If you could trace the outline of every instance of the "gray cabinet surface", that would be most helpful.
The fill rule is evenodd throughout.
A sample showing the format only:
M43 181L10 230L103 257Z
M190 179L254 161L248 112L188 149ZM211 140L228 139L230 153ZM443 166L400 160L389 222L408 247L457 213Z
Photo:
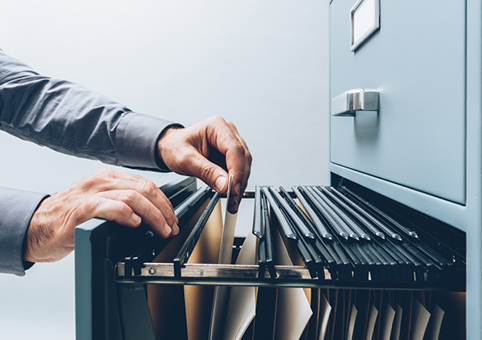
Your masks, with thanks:
M466 37L466 1L448 1L441 3L437 1L380 1L380 29L354 52L350 51L350 10L356 1L336 0L330 4L330 93L331 99L346 91L359 88L374 89L380 92L379 112L370 111L358 112L355 117L331 117L331 163L454 202L464 204L466 199Z

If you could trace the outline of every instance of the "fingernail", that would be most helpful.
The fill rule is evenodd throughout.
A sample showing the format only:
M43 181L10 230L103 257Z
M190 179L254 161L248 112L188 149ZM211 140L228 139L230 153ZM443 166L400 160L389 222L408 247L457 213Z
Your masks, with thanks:
M134 214L132 214L132 221L133 221L135 225L139 225L141 223L141 219L138 215Z
M177 224L178 223L174 223L174 224L172 228L172 235L176 235L178 234L180 230Z
M166 223L164 227L164 228L167 235L168 237L171 233L171 229Z
M221 176L217 178L215 182L215 186L216 190L220 192L223 189L226 182L226 178L223 176Z

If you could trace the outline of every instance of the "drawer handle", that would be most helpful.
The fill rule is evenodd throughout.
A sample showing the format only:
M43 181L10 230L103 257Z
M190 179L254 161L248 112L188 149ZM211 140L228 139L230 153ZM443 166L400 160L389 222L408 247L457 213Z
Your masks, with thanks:
M379 111L379 91L375 90L358 89L354 89L345 92L339 95L332 99L331 106L331 112L333 116L355 116L357 111Z

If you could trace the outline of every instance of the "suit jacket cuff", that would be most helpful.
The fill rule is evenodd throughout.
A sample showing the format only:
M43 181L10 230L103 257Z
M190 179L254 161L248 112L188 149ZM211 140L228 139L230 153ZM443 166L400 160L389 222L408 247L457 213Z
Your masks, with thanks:
M166 172L170 171L160 159L157 154L157 142L161 134L167 129L171 127L182 127L182 125L169 121L146 115L131 112L124 115L116 129L115 144L116 152L119 163L118 165L140 169L154 170Z
M23 261L23 247L26 234L32 217L38 206L43 199L49 195L0 187L0 233L3 235L0 238L0 273L11 273L20 276L25 275L25 270L31 267L31 263Z

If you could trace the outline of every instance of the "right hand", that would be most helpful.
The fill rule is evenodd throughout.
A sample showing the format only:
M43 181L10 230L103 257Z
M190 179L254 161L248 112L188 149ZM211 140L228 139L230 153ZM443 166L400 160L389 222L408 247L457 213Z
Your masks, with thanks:
M212 117L204 121L183 129L171 128L162 134L157 144L159 156L170 170L182 175L196 176L218 192L225 193L228 188L228 173L233 176L231 196L228 205L229 212L233 214L238 211L240 201L247 186L251 169L252 157L246 144L233 123L225 121L222 117Z
M179 233L178 222L171 203L155 184L138 176L125 174L111 169L104 169L83 179L78 183L69 188L43 200L32 217L27 234L24 249L24 260L31 262L51 262L60 260L71 252L74 248L74 228L79 225L93 218L103 218L130 227L137 227L143 222L149 225L154 232L164 238Z

